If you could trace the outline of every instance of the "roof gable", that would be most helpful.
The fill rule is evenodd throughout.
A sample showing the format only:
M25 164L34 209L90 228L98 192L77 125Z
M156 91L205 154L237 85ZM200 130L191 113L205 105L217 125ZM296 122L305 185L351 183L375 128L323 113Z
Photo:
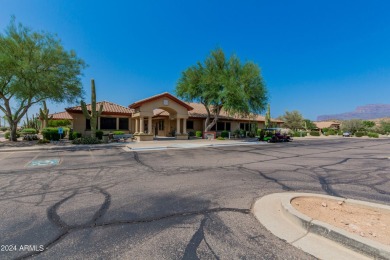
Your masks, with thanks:
M189 105L171 94L167 92L164 92L164 93L153 96L133 103L134 104L129 105L129 108L134 109L139 107L146 103L154 101L161 98L168 98L175 102L184 107L189 111L193 110L193 108Z

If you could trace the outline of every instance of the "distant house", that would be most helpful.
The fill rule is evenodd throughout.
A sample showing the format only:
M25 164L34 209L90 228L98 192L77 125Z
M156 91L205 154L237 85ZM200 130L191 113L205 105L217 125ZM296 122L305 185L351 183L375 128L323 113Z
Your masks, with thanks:
M314 122L314 123L321 132L323 130L321 129L328 128L336 130L339 130L340 128L341 123L336 122L332 121L323 121L319 122Z
M136 102L126 107L107 101L97 102L97 110L102 103L104 108L102 114L98 119L97 128L106 132L120 130L126 133L133 133L139 141L148 140L153 140L153 136L169 136L173 134L179 139L187 139L189 131L204 131L207 112L205 108L202 104L185 102L168 93L163 93ZM265 124L265 116L243 117L235 115L230 115L222 109L217 124L210 130L219 132L225 130L231 132L238 129L249 130L251 124L257 124L257 128L264 128ZM53 120L60 119L70 119L74 130L87 136L90 131L90 120L86 119L82 112L81 106L74 106L76 107L66 108L65 112L53 114ZM284 121L272 119L271 122L277 126L281 125ZM86 109L90 111L92 105L88 104Z

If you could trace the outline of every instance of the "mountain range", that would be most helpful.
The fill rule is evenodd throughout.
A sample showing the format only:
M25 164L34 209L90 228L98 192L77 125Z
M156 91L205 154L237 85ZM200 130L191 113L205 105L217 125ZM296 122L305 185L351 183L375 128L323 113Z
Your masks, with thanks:
M355 111L337 114L325 115L320 115L317 117L317 121L336 120L341 120L360 119L364 119L362 120L390 117L390 104L368 104L370 105L360 106L355 109Z

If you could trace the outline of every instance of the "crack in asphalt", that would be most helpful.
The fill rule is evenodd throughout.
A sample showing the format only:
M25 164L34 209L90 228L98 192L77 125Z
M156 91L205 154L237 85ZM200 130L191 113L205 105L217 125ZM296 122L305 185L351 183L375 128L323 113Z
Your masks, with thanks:
M163 220L178 217L186 217L200 215L207 215L211 213L225 212L229 212L245 214L250 214L250 209L228 208L214 208L197 211L193 211L181 212L147 218L143 218L135 220L128 220L97 223L97 221L103 217L107 212L109 208L111 200L111 195L103 189L98 187L94 187L95 190L104 195L105 199L101 206L90 220L84 224L76 225L69 225L59 216L57 212L61 205L75 197L80 192L75 191L70 195L56 203L48 209L47 214L49 221L59 228L61 232L58 236L44 245L44 250L39 252L31 252L14 259L25 259L36 256L48 251L52 247L58 243L73 231L94 228L129 224L131 225L136 224L149 223Z
M329 195L338 197L342 197L343 196L339 196L341 195L335 191L328 182L325 177L319 177L319 181L321 185L321 188Z
M212 254L214 258L218 260L220 259L207 241L205 235L204 229L206 222L208 219L207 214L202 220L200 225L198 229L194 234L187 245L182 258L183 260L188 259L200 259L197 255L197 250L199 247L202 241L204 241L206 245Z

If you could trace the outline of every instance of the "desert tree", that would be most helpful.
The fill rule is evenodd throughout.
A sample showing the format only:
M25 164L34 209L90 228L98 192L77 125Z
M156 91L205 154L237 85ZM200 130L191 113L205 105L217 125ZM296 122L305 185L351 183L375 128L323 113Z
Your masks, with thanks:
M50 33L33 31L33 30L20 24L16 24L14 17L4 32L0 34L0 109L5 115L11 129L10 140L16 141L16 132L18 124L27 112L31 106L46 100L50 100L54 102L74 102L81 97L83 92L80 78L82 71L85 67L84 61L78 57L74 51L66 51L58 38Z
M209 131L217 122L222 108L229 114L234 115L252 115L259 114L264 111L267 103L267 91L258 65L252 62L241 63L238 57L233 55L229 58L226 57L222 49L216 49L210 53L204 62L199 62L195 65L189 67L183 72L176 86L176 94L185 100L190 102L194 101L203 104L207 112L205 124L205 131Z

